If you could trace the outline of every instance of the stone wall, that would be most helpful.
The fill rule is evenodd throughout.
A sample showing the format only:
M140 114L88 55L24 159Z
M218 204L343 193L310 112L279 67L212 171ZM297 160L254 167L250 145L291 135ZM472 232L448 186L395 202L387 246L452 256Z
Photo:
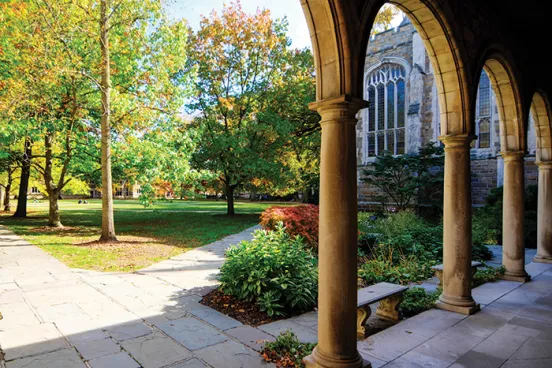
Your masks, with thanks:
M475 206L481 206L485 204L485 199L488 195L490 190L497 187L497 162L496 158L490 158L486 159L472 159L471 163L472 177L472 204Z

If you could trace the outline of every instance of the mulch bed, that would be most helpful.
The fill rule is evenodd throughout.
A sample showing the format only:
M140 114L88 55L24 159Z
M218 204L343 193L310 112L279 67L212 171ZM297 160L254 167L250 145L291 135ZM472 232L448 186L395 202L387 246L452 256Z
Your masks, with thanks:
M264 324L287 318L289 317L279 317L277 316L271 317L266 313L260 310L258 306L253 302L247 302L225 294L218 289L217 289L204 296L200 303L216 310L230 317L235 319L244 324L255 327Z

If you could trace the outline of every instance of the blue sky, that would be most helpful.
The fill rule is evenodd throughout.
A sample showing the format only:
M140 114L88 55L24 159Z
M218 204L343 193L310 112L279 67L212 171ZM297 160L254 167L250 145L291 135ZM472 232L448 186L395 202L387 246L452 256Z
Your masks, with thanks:
M311 47L309 33L306 21L299 0L242 0L241 2L243 7L246 12L253 12L258 8L265 8L270 9L274 18L282 18L287 15L289 24L288 31L288 35L293 41L292 46L298 48ZM218 11L222 8L224 3L230 4L230 0L167 0L167 8L170 15L178 19L185 18L195 30L199 27L200 15L208 15L214 8Z

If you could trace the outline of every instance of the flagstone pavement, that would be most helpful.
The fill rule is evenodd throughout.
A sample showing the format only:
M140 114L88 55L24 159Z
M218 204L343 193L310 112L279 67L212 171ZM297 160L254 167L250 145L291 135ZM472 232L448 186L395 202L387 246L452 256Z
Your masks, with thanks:
M314 312L254 328L249 327L197 302L217 285L216 277L224 259L224 252L229 246L250 238L253 228L133 273L103 273L69 268L38 248L26 242L0 226L0 311L4 317L0 322L0 368L69 368L78 367L101 368L200 368L269 367L258 354L263 340L272 340L280 332L290 328L304 341L316 341L317 317ZM526 284L503 281L487 284L473 290L474 297L483 307L481 313L468 317L433 309L405 321L357 343L360 353L372 363L373 368L423 367L552 368L552 275L552 265L529 263L527 269L534 279Z

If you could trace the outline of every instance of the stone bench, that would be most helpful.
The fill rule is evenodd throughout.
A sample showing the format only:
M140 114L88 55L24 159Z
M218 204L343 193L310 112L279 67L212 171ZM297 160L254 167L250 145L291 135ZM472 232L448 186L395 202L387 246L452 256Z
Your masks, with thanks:
M439 285L437 286L442 287L443 285L443 264L442 264L431 267L435 272L435 276L439 279ZM478 268L482 266L481 262L472 261L471 263L472 275L472 280L475 273L476 273Z
M383 282L367 287L358 290L357 313L357 336L360 338L366 338L366 333L365 324L371 313L370 304L380 302L376 314L382 317L396 321L399 320L398 307L403 298L403 293L409 288L407 287L385 282Z

